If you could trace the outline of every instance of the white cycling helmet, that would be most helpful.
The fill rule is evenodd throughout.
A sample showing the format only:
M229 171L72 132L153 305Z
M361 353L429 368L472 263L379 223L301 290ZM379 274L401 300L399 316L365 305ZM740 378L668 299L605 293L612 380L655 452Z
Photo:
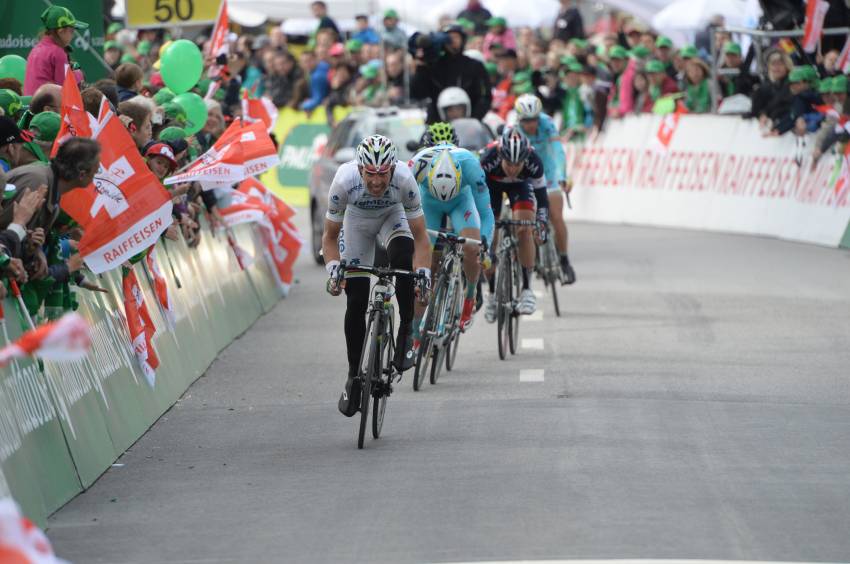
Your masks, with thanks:
M391 140L384 136L380 135L373 135L363 139L356 149L356 158L358 165L367 169L372 172L376 171L385 172L396 163L397 157L396 149Z
M432 161L428 176L428 188L430 193L439 201L449 201L458 195L460 188L461 173L454 162L449 150L444 150Z
M514 107L518 119L521 120L537 118L542 111L542 103L538 97L532 94L523 94L517 98Z
M465 106L465 117L470 117L471 113L471 101L468 94L462 89L458 87L450 87L443 90L439 95L437 101L437 106L438 112L442 121L449 121L446 117L446 108L454 106Z

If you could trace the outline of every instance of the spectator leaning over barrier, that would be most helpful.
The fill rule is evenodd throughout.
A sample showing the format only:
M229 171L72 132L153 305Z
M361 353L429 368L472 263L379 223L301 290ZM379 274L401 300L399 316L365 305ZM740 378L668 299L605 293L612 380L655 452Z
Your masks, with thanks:
M772 135L780 135L792 130L797 135L803 136L808 132L813 132L817 130L824 117L815 107L824 104L818 92L811 87L817 78L816 70L812 67L795 67L789 75L789 86L792 97L789 112L776 122L770 133Z
M580 93L582 66L576 62L568 62L562 72L564 89L564 93L560 110L561 114L561 132L567 141L571 140L578 141L582 139L585 131L585 106Z
M685 97L685 106L690 113L709 113L711 110L711 98L709 82L710 69L707 63L698 57L695 57L688 60L685 69L686 80Z
M742 59L742 50L739 44L732 42L726 42L723 48L723 60L719 67L721 69L732 69L738 72L734 75L718 75L718 88L720 96L724 98L739 94L747 96L751 95L758 81L757 77L754 77L744 65Z
M617 118L620 114L620 94L621 78L627 67L627 63L628 54L625 48L619 45L613 45L608 52L609 65L611 73L612 85L609 94L607 112L607 116Z
M71 60L70 54L73 50L70 46L76 29L83 30L88 29L88 24L77 20L68 9L54 4L43 11L41 15L41 20L44 26L44 36L31 50L27 59L24 91L24 95L33 95L43 83L52 83L61 85L64 81L68 64L73 69L78 82L82 82L83 74Z
M396 10L392 9L387 9L383 15L383 28L381 31L381 36L386 46L396 49L406 49L408 35L398 26L399 20L399 16Z
M789 56L778 49L774 49L766 54L767 80L763 81L752 94L752 107L751 114L758 119L762 128L771 128L772 124L790 111L791 100L792 96L788 84L788 75L793 65Z

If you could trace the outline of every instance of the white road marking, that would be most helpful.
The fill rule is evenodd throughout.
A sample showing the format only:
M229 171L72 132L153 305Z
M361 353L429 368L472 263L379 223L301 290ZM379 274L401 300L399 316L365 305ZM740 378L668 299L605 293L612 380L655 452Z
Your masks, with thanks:
M520 371L520 382L544 382L544 369L525 369Z
M522 320L525 321L534 321L534 322L543 320L543 310L539 309L532 314L523 316Z
M544 350L544 340L541 338L530 338L526 339L521 339L521 346L523 349L536 350Z

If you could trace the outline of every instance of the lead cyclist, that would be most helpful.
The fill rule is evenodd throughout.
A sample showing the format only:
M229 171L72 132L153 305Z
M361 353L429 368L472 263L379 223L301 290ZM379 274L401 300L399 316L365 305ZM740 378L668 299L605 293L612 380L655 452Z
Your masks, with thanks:
M549 219L553 228L556 248L560 256L561 267L566 284L573 284L576 280L575 273L570 263L567 252L568 242L568 231L563 215L564 198L562 192L569 194L572 187L566 177L566 154L556 127L551 117L542 112L542 102L532 94L524 94L517 98L514 107L518 121L518 128L529 141L543 162L546 180L550 211Z

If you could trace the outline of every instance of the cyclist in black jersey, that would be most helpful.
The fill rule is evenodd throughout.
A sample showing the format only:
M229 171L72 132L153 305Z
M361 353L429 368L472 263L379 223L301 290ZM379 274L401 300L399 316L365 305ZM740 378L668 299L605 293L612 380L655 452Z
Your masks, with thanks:
M508 196L514 220L537 220L539 227L538 232L545 235L549 209L543 162L533 149L525 136L512 127L504 130L499 141L490 145L481 156L481 166L485 173L491 197L491 204L496 218L500 217L504 195ZM535 244L532 231L529 227L520 227L517 232L520 243L519 258L522 265L522 289L518 309L521 314L532 314L536 308L536 299L530 287L530 277L535 263ZM491 273L489 277L490 294L486 301L485 319L491 323L495 321L497 306L494 295L494 278Z

